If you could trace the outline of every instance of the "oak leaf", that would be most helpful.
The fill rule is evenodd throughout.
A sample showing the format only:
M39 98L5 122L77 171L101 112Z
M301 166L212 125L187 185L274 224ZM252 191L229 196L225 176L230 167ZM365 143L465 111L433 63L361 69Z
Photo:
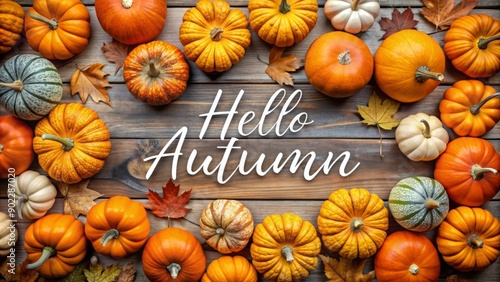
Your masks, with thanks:
M84 269L84 274L88 282L114 282L121 272L122 270L119 266L114 264L106 266L103 270L103 264L96 262L90 264L89 269Z
M114 75L116 75L120 68L122 68L126 57L128 55L129 49L129 45L127 45L113 39L111 42L103 43L101 50L106 58L109 62L115 63L115 71Z
M128 263L122 267L122 269L119 275L116 279L116 282L132 282L135 280L136 272L136 271L132 263L130 262Z
M449 28L452 22L459 18L468 14L477 4L479 0L461 0L455 7L455 0L421 0L425 6L420 10L424 17L436 26L436 31L439 27L442 30L450 29Z
M92 206L97 204L93 201L103 195L93 190L87 188L88 184L90 180L88 179L75 184L68 184L61 182L55 182L59 190L64 197L64 214L72 215L76 218L80 215L86 215Z
M289 72L295 71L305 65L303 60L294 55L289 55L285 57L282 57L285 48L273 46L270 52L269 57L269 62L268 66L265 71L272 79L281 85L285 84L292 86L294 85L292 76Z
M384 39L396 32L401 30L408 29L414 29L418 22L418 21L414 19L414 14L410 7L401 13L398 9L394 8L392 14L392 18L390 19L387 17L382 17L379 21L382 30L386 30L382 37Z
M146 195L150 201L144 204L145 208L152 211L151 213L159 217L164 217L170 219L181 218L185 216L191 209L186 207L190 200L191 190L185 191L180 195L178 195L180 189L180 185L175 185L170 178L166 185L162 187L163 197L160 196L157 192L150 189Z
M97 63L92 64L92 65L82 69L78 68L71 77L70 86L72 96L78 93L83 103L85 103L89 96L97 103L101 101L111 106L110 103L110 98L106 88L111 87L111 86L105 77L109 74L101 70L104 65L105 64Z
M343 258L337 259L325 256L320 254L320 258L325 266L325 274L329 280L329 282L366 282L371 281L375 279L375 271L373 270L365 274L363 272L364 267L367 259L356 259L352 260Z

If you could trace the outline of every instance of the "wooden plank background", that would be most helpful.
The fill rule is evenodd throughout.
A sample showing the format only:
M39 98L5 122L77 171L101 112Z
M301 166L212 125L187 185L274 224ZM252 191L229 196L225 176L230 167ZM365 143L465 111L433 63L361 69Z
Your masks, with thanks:
M188 88L181 98L167 106L153 107L132 98L124 84L121 70L114 75L114 64L107 62L100 48L112 39L101 28L95 15L94 1L83 0L91 15L92 33L89 45L79 56L67 61L54 61L65 84L62 103L81 102L78 96L70 96L69 81L77 65L81 67L97 62L107 63L104 70L112 87L108 89L113 107L88 101L85 105L97 111L110 129L112 138L112 151L102 171L91 179L89 188L104 194L98 201L117 195L126 195L139 201L146 202L145 192L149 189L159 189L171 176L171 163L169 159L162 160L149 180L133 178L127 171L126 164L132 158L136 158L136 147L148 140L157 140L159 147L155 155L183 125L189 128L183 150L185 157L180 160L176 183L181 185L181 190L192 189L192 199L188 206L192 209L184 219L173 221L173 225L188 229L204 244L197 225L202 209L211 201L220 198L238 199L250 208L257 224L266 216L273 213L294 212L315 224L322 203L332 191L341 188L363 187L387 200L391 188L402 178L418 175L433 177L434 162L411 162L400 152L394 139L394 131L382 131L384 159L379 156L379 137L377 129L362 124L356 105L366 105L371 94L379 89L372 82L354 96L346 99L332 99L317 92L309 85L303 69L294 73L295 87L284 87L288 96L296 89L302 90L302 99L293 113L306 112L314 122L296 133L286 133L282 138L273 133L263 136L254 133L247 137L239 136L237 129L238 120L246 111L254 111L258 118L272 94L281 88L264 73L266 65L258 59L267 60L271 45L264 43L252 30L252 42L241 62L224 74L208 74L201 71L190 61L191 75ZM194 149L198 150L200 160L211 154L218 161L223 153L217 146L227 145L227 140L220 140L220 134L225 118L214 118L202 141L198 137L204 121L200 114L208 112L219 89L224 93L216 109L228 111L241 89L245 92L238 108L239 113L230 125L226 137L237 137L239 146L251 154L249 163L264 152L271 162L278 153L288 154L296 148L304 154L314 151L317 155L315 164L320 165L330 151L336 156L345 151L351 152L350 167L359 162L359 166L348 178L338 175L339 165L335 165L329 174L320 174L312 181L305 181L301 170L294 175L284 170L278 174L268 174L262 177L252 173L246 176L236 175L225 185L217 183L216 176L203 174L189 175L186 170L186 158ZM410 114L421 112L439 116L438 105L444 91L456 81L468 78L447 62L445 80L433 93L422 101L402 105L394 118L401 119ZM420 13L422 3L418 0L380 0L382 9L377 21L382 17L389 17L395 7L402 11L410 6L418 22L417 29L429 34L442 46L445 32L436 30ZM170 42L182 49L177 35L185 11L196 4L196 0L169 0L166 25L158 39ZM322 34L333 30L323 11L324 0L319 0L318 23L305 40L287 49L286 53L304 57L312 41ZM470 281L500 281L500 262L497 261L485 271L459 274ZM374 54L380 44L383 32L376 22L371 29L358 35ZM500 0L481 0L471 13L486 13L500 19ZM124 263L133 262L138 272L136 281L147 281L142 271L139 253L119 261L99 256L103 263ZM11 52L0 55L0 65L17 53L35 53L23 38ZM500 152L500 126L483 136ZM483 206L500 218L500 194ZM305 281L326 281L321 262ZM152 226L151 235L168 225L166 220L149 215ZM6 181L0 180L0 207L5 207L7 202ZM500 90L500 73L481 81ZM19 263L26 257L22 247L24 239L21 235L15 249ZM246 0L230 0L230 4L248 14ZM50 213L62 212L63 199L60 194ZM454 270L443 263L440 279L444 281ZM203 244L209 262L221 255ZM235 152L227 166L234 169L239 161L240 151ZM17 227L22 233L32 221L19 220ZM402 229L391 217L389 233ZM268 129L275 121L276 115L272 115L266 122ZM33 1L19 1L27 11ZM437 233L433 230L425 233L433 240ZM285 127L293 116L287 116L281 126ZM35 160L31 168L43 172ZM373 270L373 263L370 259L365 270ZM239 253L249 258L248 248ZM457 137L450 130L451 138ZM0 115L7 113L1 108ZM256 124L250 123L249 129Z

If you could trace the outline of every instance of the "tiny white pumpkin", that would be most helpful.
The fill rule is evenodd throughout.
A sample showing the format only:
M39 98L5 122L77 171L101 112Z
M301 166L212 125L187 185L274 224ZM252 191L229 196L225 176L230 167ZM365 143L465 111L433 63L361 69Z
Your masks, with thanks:
M28 170L16 177L15 192L18 200L16 203L16 207L18 211L18 217L21 219L25 218L28 219L37 219L43 216L51 209L55 202L55 198L57 195L57 190L48 177L39 173L38 171Z
M444 152L449 141L449 134L443 127L442 123L437 117L428 115L424 113L419 113L408 116L401 121L395 132L395 138L399 148L411 161L430 161L436 159L440 154Z
M11 248L14 248L18 237L18 231L15 226L11 227L11 219L5 212L0 212L0 257L6 256L11 252Z
M343 30L352 34L356 34L368 30L374 23L380 12L380 7L379 0L327 0L324 6L324 12L326 17L330 20L333 27L338 30Z

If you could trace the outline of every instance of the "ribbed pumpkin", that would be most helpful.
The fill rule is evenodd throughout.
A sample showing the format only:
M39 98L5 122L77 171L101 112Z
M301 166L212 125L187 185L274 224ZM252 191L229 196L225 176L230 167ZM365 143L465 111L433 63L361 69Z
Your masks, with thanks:
M249 0L248 5L250 26L258 35L261 39L270 44L280 47L287 47L300 42L309 34L316 24L317 20L318 2L315 0Z
M418 232L424 232L433 229L441 223L447 215L449 208L449 200L446 191L442 185L434 179L422 176L416 177L408 177L401 180L392 188L389 197L389 208L392 215L399 224L406 229Z
M240 202L235 200L219 199L208 204L203 210L199 221L201 234L205 239L207 244L221 253L226 254L241 251L248 243L252 235L254 227L253 217L249 209Z
M64 60L69 59L82 52L88 44L91 32L90 19L90 15L85 5L79 0L35 0L32 6L27 12L25 20L25 30L27 40L32 49L39 52L44 57L50 60Z
M33 131L31 127L24 122L11 115L6 115L4 116L0 116L0 178L7 178L13 174L20 174L27 170L34 160L33 141Z
M251 34L248 28L248 21L246 16L240 9L231 9L229 3L224 0L199 0L194 8L187 10L183 17L183 22L179 30L179 38L181 43L184 47L184 52L188 58L196 64L198 68L206 72L224 72L240 61L245 54L245 49L251 44Z
M315 228L312 223L303 219L299 216L293 213L286 213L282 214L272 214L265 217L262 222L257 225L254 231L250 252L252 259L252 263L258 272L263 274L264 278L275 281L299 281L307 276L318 264L318 255L321 249L321 243Z
M203 282L257 282L258 278L257 273L255 269L251 263L245 258L241 256L224 256L212 261L208 266L207 270L200 281Z
M13 249L15 250L14 245L17 241L19 233L16 227L11 227L11 221L14 218L10 218L5 212L0 212L0 257L4 257L10 254Z
M420 31L411 29L406 29L394 33L384 40L377 50L374 56L375 68L374 73L375 81L382 91L395 100L402 102L413 102L418 101L428 96L441 82L444 78L443 73L445 69L445 55L439 44L430 36Z
M330 251L339 252L340 256L350 259L361 258L367 258L375 254L377 250L383 243L387 235L386 231L389 226L389 212L382 199L376 195L363 188L353 188L349 190L345 189L340 189L331 193L328 199L321 206L317 220L318 229L324 244Z
M373 25L380 12L380 7L379 0L326 0L324 7L324 12L327 19L329 19L333 27L337 30L343 30L352 34L355 34L366 31Z
M38 122L35 128L35 136L33 142L33 148L38 157L38 161L41 167L55 180L70 184L77 183L84 179L91 177L100 171L104 165L105 161L111 150L110 133L104 121L99 118L97 112L78 103L72 103L68 104L60 104L53 109L48 116Z
M21 119L28 120L38 120L49 113L61 100L63 91L62 82L57 69L49 60L34 54L19 54L12 57L3 64L0 69L0 104L11 114Z
M54 205L57 194L57 190L48 177L39 173L39 172L32 170L28 170L16 176L15 191L17 197L16 208L18 212L18 217L21 219L25 218L30 220L39 218L45 215L52 207Z
M5 53L9 51L14 47L21 37L21 34L23 30L24 20L24 16L25 16L23 8L17 2L10 0L0 0L0 19L2 19L0 22L0 53Z

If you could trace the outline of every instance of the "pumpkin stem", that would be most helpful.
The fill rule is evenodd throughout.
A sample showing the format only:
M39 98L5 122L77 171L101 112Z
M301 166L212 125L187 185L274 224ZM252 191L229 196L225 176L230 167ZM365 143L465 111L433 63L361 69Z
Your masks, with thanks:
M430 126L427 120L423 119L419 121L422 123L423 123L425 128L423 132L423 135L426 139L431 138L430 130Z
M225 231L224 229L219 227L219 228L216 229L216 234L221 235L222 235L226 232Z
M128 9L132 7L133 1L134 0L123 0L122 2L122 6L126 9Z
M32 18L36 20L40 21L47 24L51 30L56 30L58 27L58 21L55 19L49 19L45 17L38 14L31 13L27 14Z
M0 146L0 153L2 153L4 147L1 143Z
M353 11L357 11L358 10L359 2L361 0L353 0L350 7Z
M279 10L282 14L285 14L289 12L290 10L290 6L287 2L287 0L282 0L280 5Z
M120 234L118 230L116 229L110 229L102 236L100 242L101 240L102 245L105 246L113 239L114 239L118 238Z
M175 279L176 279L181 269L181 266L179 264L175 263L171 263L171 264L167 266L167 270L169 271L172 278Z
M66 151L67 151L71 150L74 146L74 142L72 139L68 138L64 138L51 134L44 134L41 136L42 140L50 140L59 142L62 144L62 148Z
M36 262L26 265L26 268L29 270L35 269L39 267L50 257L56 254L56 250L53 248L49 246L44 246L46 247L43 247L41 256L39 258Z
M419 271L419 267L415 264L414 263L410 265L409 269L408 269L411 274L416 275L417 275Z
M431 198L429 198L425 203L425 208L429 210L431 210L439 207L440 205L440 203L435 200Z
M422 83L429 79L431 79L439 81L443 81L444 79L444 75L440 73L432 72L431 72L429 67L425 66L422 66L418 68L415 74L415 78L417 81L418 82Z
M493 98L500 98L500 92L498 92L486 97L486 98L470 108L470 112L474 115L478 114L480 112L480 108L490 100Z
M293 253L293 249L289 246L285 246L281 249L281 253L286 259L286 261L290 263L290 262L294 261Z
M478 48L482 49L486 49L488 44L493 41L495 40L499 40L500 39L500 35L496 35L488 38L480 38L478 42Z
M20 196L18 200L18 217L19 219L23 219L22 212L22 207L23 203L27 202L28 201L28 197L24 194Z
M210 36L212 40L212 41L216 41L216 42L221 40L222 39L222 35L223 31L220 27L215 27L217 28L213 28L210 32Z
M154 60L150 60L149 63L149 67L148 76L152 77L156 77L160 74L160 70L155 66L155 64Z
M472 165L470 173L473 179L475 180L479 180L483 178L485 173L491 172L492 173L496 175L497 174L497 170L492 168L484 168L479 165L480 164L475 164L473 165Z
M351 63L351 59L350 52L349 50L345 50L339 54L337 58L339 63L343 65L347 65Z
M470 247L474 249L481 248L483 247L483 242L479 236L475 234L472 234L467 237L467 242Z
M8 87L13 89L14 90L19 92L23 90L23 85L22 81L18 80L15 81L11 83L0 83L0 86L4 87Z
M363 228L363 220L360 218L353 218L350 223L350 227L353 232L360 232Z

